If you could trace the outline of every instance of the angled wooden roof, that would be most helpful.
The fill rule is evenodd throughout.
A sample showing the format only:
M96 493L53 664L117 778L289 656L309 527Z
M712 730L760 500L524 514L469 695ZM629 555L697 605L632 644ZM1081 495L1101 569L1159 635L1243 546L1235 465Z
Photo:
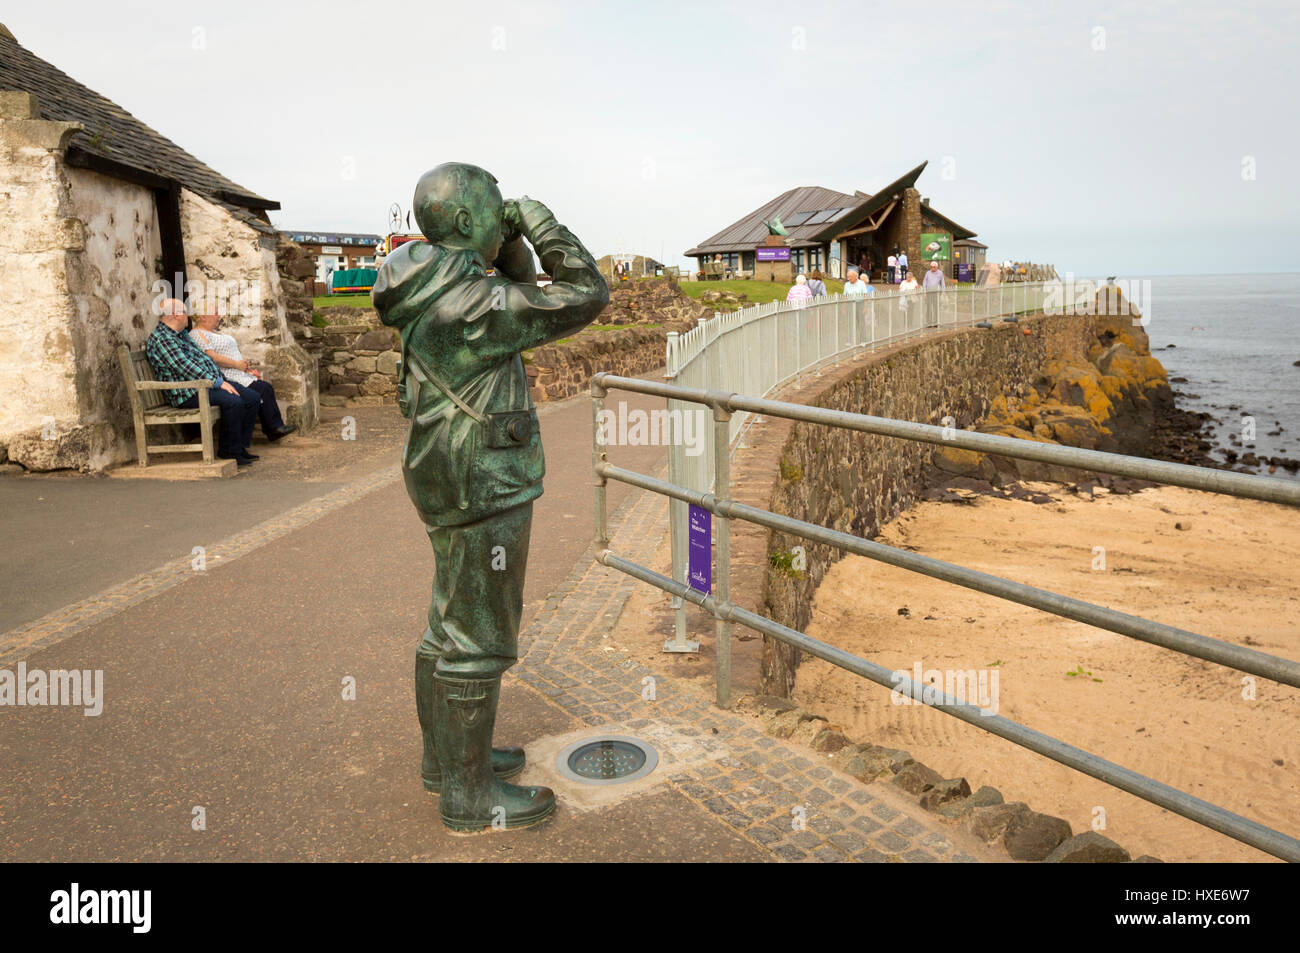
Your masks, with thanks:
M788 244L792 247L806 247L824 244L839 234L857 227L878 211L901 197L905 190L912 187L927 165L926 160L874 194L859 191L851 195L815 186L800 187L784 193L725 229L684 253L688 256L751 250L765 241L768 231L764 223L776 214L789 230ZM927 206L923 206L922 214L948 227L956 239L976 235ZM842 210L825 220L791 226L788 220L801 211L838 209Z
M854 208L845 215L824 227L818 229L814 239L820 243L829 241L837 234L857 227L867 220L869 216L897 199L901 199L903 192L914 185L917 179L928 163L927 160L873 194L856 202Z
M7 30L0 26L0 89L29 92L35 96L40 119L83 123L85 128L71 136L68 147L68 164L93 168L100 172L144 184L176 183L223 205L262 213L279 205L226 178L110 100L88 88L20 45Z

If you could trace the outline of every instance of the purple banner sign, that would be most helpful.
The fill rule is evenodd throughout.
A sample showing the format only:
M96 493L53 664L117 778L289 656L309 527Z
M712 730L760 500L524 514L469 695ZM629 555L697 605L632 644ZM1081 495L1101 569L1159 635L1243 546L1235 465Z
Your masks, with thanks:
M756 249L756 260L761 262L764 261L789 261L791 257L791 249L787 246L761 246Z
M688 520L688 584L691 588L707 594L711 594L711 514L708 510L690 504Z

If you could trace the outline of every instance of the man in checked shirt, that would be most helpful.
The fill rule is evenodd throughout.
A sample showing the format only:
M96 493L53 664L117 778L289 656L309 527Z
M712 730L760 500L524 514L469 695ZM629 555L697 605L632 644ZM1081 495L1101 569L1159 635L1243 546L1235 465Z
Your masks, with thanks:
M214 361L191 340L187 333L189 323L184 303L174 298L162 301L159 323L146 340L145 354L159 381L186 381L209 380L213 385L208 391L210 402L221 408L217 456L226 459L235 459L240 466L251 464L258 456L248 452L261 398L256 392L224 379ZM165 398L176 407L193 408L198 406L198 391L194 388L174 388L164 391Z

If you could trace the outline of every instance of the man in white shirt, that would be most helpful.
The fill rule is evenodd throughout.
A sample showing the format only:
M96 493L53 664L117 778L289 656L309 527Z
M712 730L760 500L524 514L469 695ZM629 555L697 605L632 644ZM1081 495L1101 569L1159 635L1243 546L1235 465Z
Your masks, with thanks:
M941 293L946 287L946 278L937 261L932 260L929 264L929 269L924 276L923 287L925 293L926 315L926 327L937 327L939 323L938 317L939 297Z
M859 271L855 268L848 269L848 276L844 286L843 294L847 295L860 296L874 294L874 289L865 281L859 279Z
M898 260L895 254L890 254L887 259L887 266L889 277L889 282L892 284L897 283L898 278L897 273L897 268Z

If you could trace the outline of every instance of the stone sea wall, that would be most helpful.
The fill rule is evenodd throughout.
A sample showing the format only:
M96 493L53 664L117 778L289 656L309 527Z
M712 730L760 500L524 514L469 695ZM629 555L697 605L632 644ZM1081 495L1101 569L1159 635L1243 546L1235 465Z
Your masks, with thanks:
M987 329L963 329L919 340L830 374L818 389L800 396L800 402L835 409L1125 453L1145 453L1157 409L1173 402L1162 366L1150 354L1145 332L1125 307L1118 314L1033 316ZM793 422L787 429L768 478L749 481L748 497L761 499L765 487L770 487L765 505L771 511L868 538L931 487L960 477L1004 484L1021 480L1076 480L1079 472L913 442ZM813 597L828 568L841 556L840 551L775 532L763 533L766 561L759 581L753 571L732 588L767 617L801 630L810 622ZM792 689L799 654L785 645L767 639L762 660L762 691L785 698Z

